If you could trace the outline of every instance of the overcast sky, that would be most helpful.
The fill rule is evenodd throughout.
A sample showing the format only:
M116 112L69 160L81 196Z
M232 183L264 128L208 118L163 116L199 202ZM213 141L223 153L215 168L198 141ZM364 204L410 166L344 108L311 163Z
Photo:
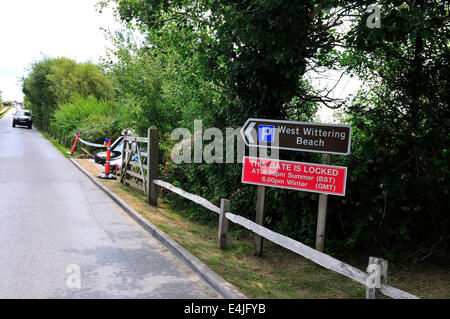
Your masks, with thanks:
M105 47L110 45L100 28L116 29L120 25L115 20L111 11L107 10L101 14L95 10L98 0L13 0L9 1L0 0L0 88L3 100L12 100L23 101L21 87L17 82L19 78L26 74L26 70L32 62L41 59L42 54L52 57L62 56L72 58L79 62L87 61L98 62L100 57L105 55Z

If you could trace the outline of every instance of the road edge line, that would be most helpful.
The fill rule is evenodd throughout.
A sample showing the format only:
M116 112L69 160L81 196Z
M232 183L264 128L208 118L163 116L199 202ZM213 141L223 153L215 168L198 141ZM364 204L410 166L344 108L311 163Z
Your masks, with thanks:
M247 299L249 298L232 285L213 271L206 265L180 245L153 224L138 213L117 195L98 182L95 178L73 159L69 158L70 162L71 162L104 192L120 207L142 227L156 238L174 254L179 258L192 270L204 280L219 294L226 299Z

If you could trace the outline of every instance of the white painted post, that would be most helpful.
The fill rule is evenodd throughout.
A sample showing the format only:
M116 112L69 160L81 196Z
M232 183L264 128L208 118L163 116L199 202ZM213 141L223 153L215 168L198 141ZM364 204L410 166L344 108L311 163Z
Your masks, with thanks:
M129 153L127 158L126 159L127 154L126 150L127 150L129 142L126 139L124 142L124 146L123 151L122 158L120 182L123 183L124 183L125 178L127 169L128 169L128 166L132 157L132 155L133 154Z
M122 176L124 176L124 173L126 169L125 165L126 163L126 158L127 152L126 154L127 144L128 141L124 138L128 135L124 135L122 154L121 165L120 173L121 175L120 182L123 182L123 180Z
M387 261L381 258L373 257L369 257L369 264L367 269L368 275L366 289L366 299L384 299L384 295L379 291L382 284L386 284L387 274L387 269L388 265Z

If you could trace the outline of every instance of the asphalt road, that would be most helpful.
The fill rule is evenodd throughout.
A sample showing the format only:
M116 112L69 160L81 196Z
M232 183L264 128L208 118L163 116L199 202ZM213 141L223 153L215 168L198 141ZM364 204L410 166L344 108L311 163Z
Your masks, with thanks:
M163 245L141 228L72 164L66 159L35 129L30 130L25 127L12 127L12 111L0 119L0 298L219 298L215 291L167 250Z

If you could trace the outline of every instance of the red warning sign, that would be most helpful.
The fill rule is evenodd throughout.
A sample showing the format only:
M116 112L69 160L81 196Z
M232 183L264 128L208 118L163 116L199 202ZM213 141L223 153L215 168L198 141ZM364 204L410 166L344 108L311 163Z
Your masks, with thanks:
M242 183L254 184L259 185L297 190L328 194L333 195L345 196L347 169L346 167L288 161L251 157L245 156L243 162Z

